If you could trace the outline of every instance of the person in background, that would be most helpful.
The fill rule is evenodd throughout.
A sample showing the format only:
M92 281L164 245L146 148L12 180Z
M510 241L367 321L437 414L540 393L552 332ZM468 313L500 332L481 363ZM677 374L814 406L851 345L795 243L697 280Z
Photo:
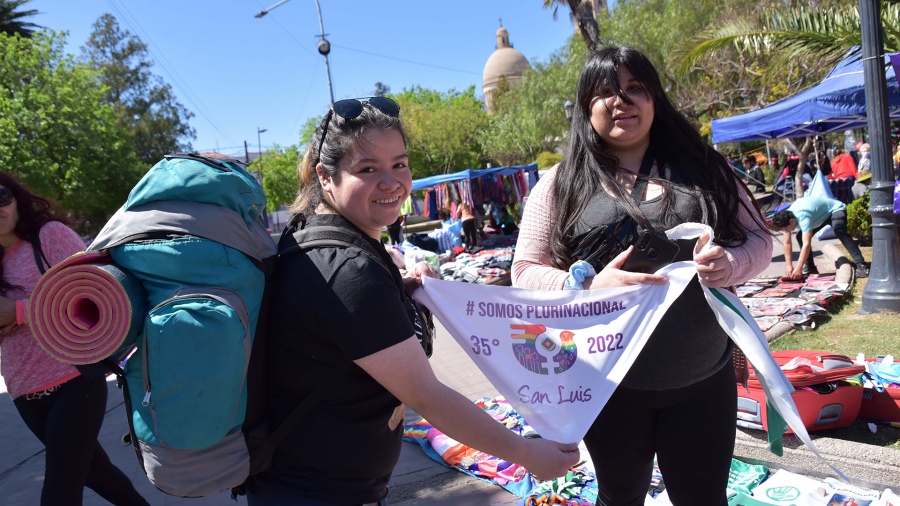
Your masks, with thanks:
M847 230L846 205L841 201L820 196L805 196L798 199L785 210L774 213L771 222L772 229L783 233L783 246L786 265L785 276L792 279L801 279L806 274L817 273L812 253L812 236L826 225L831 225L834 232L856 265L856 277L861 278L868 277L868 266L859 248ZM798 261L795 267L792 261L792 238L791 233L797 229L797 240L801 247Z
M388 233L391 244L396 245L401 244L401 232L403 224L405 220L405 216L400 214L394 222L387 226Z
M858 174L857 166L852 156L844 152L840 149L836 149L835 155L831 160L831 172L828 176L829 180L842 179L848 177L852 177L856 178Z
M870 158L870 145L867 143L862 143L859 149L860 160L858 168L858 173L860 174L867 173L871 171L870 166L871 161Z
M742 162L742 157L735 157L731 162L732 167L736 174L742 181L747 182L747 178L748 174L746 167Z
M765 177L754 156L750 155L746 155L743 159L743 166L747 175L745 179L748 187L754 188L756 193L760 193L765 191Z
M824 150L821 150L816 153L813 153L809 156L808 163L813 170L814 168L813 175L816 171L821 170L824 176L828 176L831 172L831 168L830 161Z
M459 201L457 204L456 218L461 220L461 235L467 249L474 249L477 245L477 229L475 215L471 207L468 202Z
M509 211L507 207L504 206L501 210L501 217L498 224L502 235L512 235L518 228L516 224L515 220Z
M0 171L0 245L4 249L0 282L0 369L15 407L28 428L45 446L45 470L40 502L41 506L82 505L84 486L88 487L110 503L123 506L148 505L125 474L112 463L97 440L106 411L107 385L104 374L84 374L74 366L52 358L39 346L26 319L26 306L31 303L30 296L41 274L45 270L84 249L84 242L67 224L69 220L53 212L51 202L30 192L9 173Z
M668 99L655 68L643 54L630 47L611 47L596 51L586 60L579 79L569 145L562 162L543 176L532 190L520 230L511 271L515 288L562 290L577 256L573 237L599 226L614 224L629 216L645 228L662 232L682 223L695 222L709 224L716 236L680 242L680 254L674 261L696 261L698 274L664 316L639 356L583 439L596 468L599 506L644 505L656 454L671 502L677 506L724 506L734 444L737 402L732 342L716 320L700 286L725 287L741 283L759 274L771 261L772 241L752 196L723 157L710 146ZM664 276L620 270L632 248L628 249L583 284L585 289L668 282ZM646 186L638 195L631 195L639 177Z
M859 178L855 182L851 189L852 194L854 200L861 198L866 195L869 191L869 184L871 183L871 179L872 175L871 172L866 172L861 174Z
M528 439L514 434L464 397L438 381L418 340L424 325L409 296L425 276L437 276L433 269L424 263L415 264L404 280L378 241L382 227L394 221L413 184L398 104L385 97L336 101L319 126L301 164L299 195L290 209L294 213L279 244L279 255L275 270L267 353L269 427L277 427L324 377L330 384L313 408L276 450L272 467L248 482L249 506L337 506L386 504L387 485L400 454L407 405L447 435L465 445L525 466L531 473L546 479L563 475L580 459L577 443L563 444L546 439ZM320 227L339 228L355 237L356 244L369 244L379 258L359 247L318 247L297 252L297 235ZM341 363L350 368L340 376L329 376Z

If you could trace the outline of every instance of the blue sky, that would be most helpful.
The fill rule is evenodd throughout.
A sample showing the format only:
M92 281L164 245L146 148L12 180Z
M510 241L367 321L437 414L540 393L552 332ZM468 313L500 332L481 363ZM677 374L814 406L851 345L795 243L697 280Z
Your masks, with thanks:
M253 16L277 0L33 0L24 6L41 12L29 20L56 31L69 31L68 52L76 54L92 32L92 24L104 13L114 14L121 27L140 37L149 46L155 73L171 84L180 101L197 116L190 121L197 134L192 147L201 151L217 149L225 154L242 155L245 140L251 152L256 151L258 127L268 131L261 134L262 148L297 143L301 126L309 117L321 117L327 110L329 98L324 59L316 51L319 22L314 0L290 0L259 20ZM573 32L567 8L560 7L556 21L540 0L380 0L320 0L324 29L333 48L329 57L335 99L370 96L377 81L388 85L394 93L416 85L444 92L474 85L480 98L484 64L495 48L500 17L513 45L531 61L544 61L562 47Z

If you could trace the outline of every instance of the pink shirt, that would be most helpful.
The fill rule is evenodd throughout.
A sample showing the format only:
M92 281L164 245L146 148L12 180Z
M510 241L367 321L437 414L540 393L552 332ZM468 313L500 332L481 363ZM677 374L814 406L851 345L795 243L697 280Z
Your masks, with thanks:
M41 391L63 383L81 374L74 366L54 359L43 350L32 336L29 325L24 319L30 296L40 276L32 246L29 242L21 240L3 255L3 277L9 283L23 288L8 291L7 297L17 300L17 318L19 326L0 342L0 369L10 395L14 399L26 394ZM75 232L60 222L53 221L44 225L40 231L41 248L50 264L54 265L85 248L84 242Z
M542 176L531 192L521 223L511 271L513 285L520 288L551 290L561 290L570 273L550 266L550 236L557 219L557 209L553 197L556 166ZM734 285L742 283L750 279L766 268L771 261L772 249L772 241L767 231L761 228L744 208L740 207L738 219L750 232L744 245L737 248L725 248L731 267L731 272L726 281L726 285ZM752 210L753 206L749 196L742 194L742 198Z

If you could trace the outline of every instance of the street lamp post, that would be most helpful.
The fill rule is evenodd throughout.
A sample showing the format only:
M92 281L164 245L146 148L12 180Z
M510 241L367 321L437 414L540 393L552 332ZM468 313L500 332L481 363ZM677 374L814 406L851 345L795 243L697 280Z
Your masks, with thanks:
M328 55L330 52L330 44L325 36L320 5L318 0L315 0L320 27L320 40L317 44L317 51L324 56L326 72L330 96L330 102L333 107L334 101L334 97ZM289 0L281 0L255 15L256 18L261 18L277 7L287 2Z
M568 122L571 123L573 115L574 109L574 105L568 98L563 106L565 115Z
M258 155L259 159L258 174L260 186L262 187L263 183L263 154L261 144L261 133L267 132L267 129L260 129L258 126L257 130L258 138ZM268 216L265 208L265 206L262 211L264 222L267 229L269 226Z
M873 262L869 278L863 291L861 313L900 312L900 252L898 248L897 228L892 206L894 179L889 137L886 83L883 48L883 32L880 0L859 0L859 5L866 106L872 161L872 183L870 187L870 213L872 217Z

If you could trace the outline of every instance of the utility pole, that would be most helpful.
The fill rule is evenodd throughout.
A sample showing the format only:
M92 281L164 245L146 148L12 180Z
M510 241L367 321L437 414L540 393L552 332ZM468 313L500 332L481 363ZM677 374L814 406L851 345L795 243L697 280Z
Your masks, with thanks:
M263 154L261 144L261 133L267 132L267 129L260 129L258 126L257 130L258 136L258 150L259 166L257 171L259 179L259 183L262 188L263 185ZM269 225L268 216L265 206L262 211L262 214L266 228L268 229Z
M334 102L334 97L329 62L328 55L330 52L330 44L326 38L324 30L320 5L319 0L315 0L320 28L320 40L317 44L317 51L324 56L328 86L330 95L330 104L333 108ZM255 15L256 18L260 18L266 15L275 8L287 2L289 0L279 0L279 1Z
M884 51L880 0L859 0L859 5L866 106L872 160L871 164L873 181L870 187L870 203L869 212L872 217L873 260L868 281L863 291L861 314L883 312L900 312L900 248L898 242L897 226L893 212L894 173L890 147Z
M244 141L245 153L245 162L248 166L250 162L249 158L248 145L248 144L246 140Z

